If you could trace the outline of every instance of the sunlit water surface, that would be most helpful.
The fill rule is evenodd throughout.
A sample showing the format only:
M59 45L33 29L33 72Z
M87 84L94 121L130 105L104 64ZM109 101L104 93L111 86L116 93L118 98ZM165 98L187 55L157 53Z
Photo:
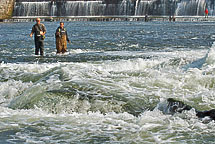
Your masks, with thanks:
M29 36L33 23L0 23L0 143L75 143L125 143L129 144L138 143L150 144L159 143L215 143L215 122L204 123L196 117L194 110L184 112L180 114L170 115L164 114L156 108L158 104L171 97L184 102L199 110L208 110L214 108L215 100L215 44L215 27L213 22L178 22L174 23L162 22L65 22L72 44L68 46L68 53L63 55L56 55L55 40L54 33L60 22L44 22L47 29L45 44L45 57L34 56L34 42Z

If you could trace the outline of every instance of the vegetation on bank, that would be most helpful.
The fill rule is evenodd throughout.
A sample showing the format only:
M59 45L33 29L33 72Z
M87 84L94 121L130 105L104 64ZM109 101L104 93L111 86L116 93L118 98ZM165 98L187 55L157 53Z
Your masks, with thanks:
M5 14L4 12L1 16L0 14L0 19L8 19L12 17L14 5L15 4L15 0L10 0L10 2L9 2L7 7L9 8L6 10L5 9Z

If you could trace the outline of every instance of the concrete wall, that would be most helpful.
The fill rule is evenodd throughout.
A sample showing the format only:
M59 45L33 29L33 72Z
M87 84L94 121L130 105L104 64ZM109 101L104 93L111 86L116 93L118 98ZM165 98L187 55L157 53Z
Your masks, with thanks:
M0 0L0 19L10 18L12 15L14 4L15 0Z

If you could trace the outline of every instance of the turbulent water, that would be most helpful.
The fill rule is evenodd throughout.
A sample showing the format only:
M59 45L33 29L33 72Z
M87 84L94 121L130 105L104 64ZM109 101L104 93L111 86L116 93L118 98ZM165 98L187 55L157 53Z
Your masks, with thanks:
M204 122L196 117L194 110L172 115L165 114L157 109L157 105L163 103L168 98L175 98L199 110L207 110L215 108L215 79L214 75L215 61L215 32L214 23L208 22L180 22L174 23L164 22L65 22L72 44L68 46L68 53L63 55L56 55L54 32L58 26L59 22L44 22L47 28L45 43L45 57L34 56L34 42L29 36L33 23L0 23L0 122L0 143L99 143L124 143L128 144L139 143L151 144L158 143L215 143L215 122Z

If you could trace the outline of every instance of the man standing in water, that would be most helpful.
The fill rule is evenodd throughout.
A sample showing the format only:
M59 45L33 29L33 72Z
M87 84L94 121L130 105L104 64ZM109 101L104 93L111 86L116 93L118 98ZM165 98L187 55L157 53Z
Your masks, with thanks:
M44 24L40 23L41 19L39 18L36 19L36 24L32 27L32 31L31 32L30 37L32 37L34 33L35 47L35 55L39 55L39 51L40 51L40 55L43 56L44 54L44 41L46 30L46 28Z
M67 42L71 43L68 37L66 29L64 27L64 23L62 22L60 22L60 25L57 29L55 34L56 38L56 44L57 54L62 53L68 52L67 51Z

